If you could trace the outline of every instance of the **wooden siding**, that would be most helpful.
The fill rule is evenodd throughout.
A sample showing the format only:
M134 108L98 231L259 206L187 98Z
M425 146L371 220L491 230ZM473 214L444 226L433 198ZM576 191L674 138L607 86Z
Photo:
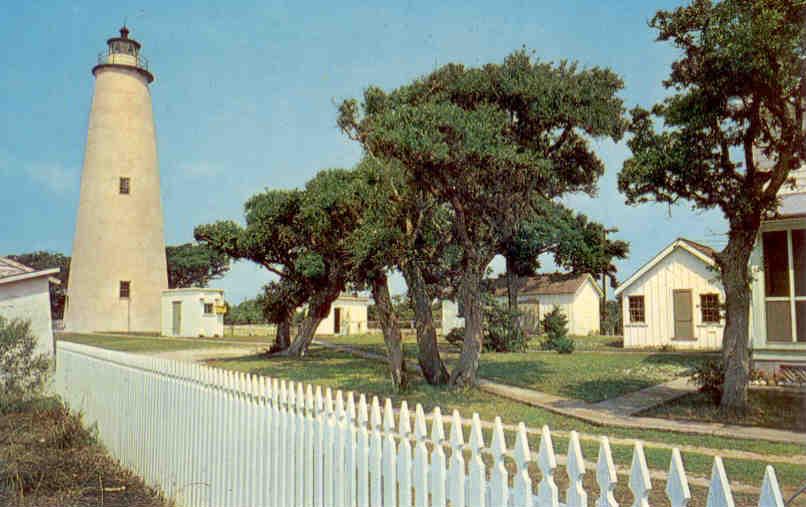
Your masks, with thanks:
M703 349L712 349L721 347L724 319L718 324L703 324L701 319L700 302L700 295L707 293L719 293L720 302L724 302L724 292L715 272L701 260L683 249L678 247L621 293L625 302L622 306L624 325L624 348L659 347L665 345L670 345L680 348ZM673 290L690 289L692 293L692 309L695 340L674 340ZM643 295L645 299L645 323L630 323L627 298L635 295Z

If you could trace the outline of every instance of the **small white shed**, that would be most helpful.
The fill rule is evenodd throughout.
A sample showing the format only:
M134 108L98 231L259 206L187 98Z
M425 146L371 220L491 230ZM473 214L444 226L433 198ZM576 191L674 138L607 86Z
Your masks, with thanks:
M370 302L370 298L363 295L342 293L333 303L330 311L328 315L319 325L315 334L324 335L348 335L368 332L368 319L367 315Z
M545 273L530 277L519 278L518 309L526 317L521 321L536 328L543 318L556 307L568 318L568 334L577 335L586 335L598 332L600 325L600 310L602 291L590 274L564 273ZM442 333L446 334L455 328L464 326L464 319L457 302L442 300ZM506 280L503 275L488 282L488 288L499 302L505 303L507 296Z
M59 283L58 279L51 276L59 272L59 268L37 270L0 256L0 316L8 320L19 319L30 321L31 331L37 339L37 347L35 354L44 353L52 356L54 352L54 344L52 327L49 283Z
M714 260L715 251L709 247L684 238L678 238L616 288L615 295L622 297L622 314L624 326L624 348L660 347L666 345L688 349L716 349L721 347L724 322L720 306L724 303L724 292Z
M170 289L162 291L161 308L161 335L166 336L189 337L223 337L224 325L223 317L226 311L223 289L199 288L181 288L179 289Z

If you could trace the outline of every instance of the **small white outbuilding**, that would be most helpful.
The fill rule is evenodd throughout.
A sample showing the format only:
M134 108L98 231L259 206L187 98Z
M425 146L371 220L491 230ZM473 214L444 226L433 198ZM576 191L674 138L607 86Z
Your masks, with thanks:
M36 354L43 353L53 356L54 351L49 284L60 282L51 276L59 273L59 268L37 270L0 256L0 316L8 320L17 319L30 321L32 334L37 338Z
M188 337L222 337L224 330L224 322L223 318L226 311L223 289L199 288L182 288L178 289L170 289L162 291L161 310L161 334L165 336Z
M715 267L715 251L709 247L680 237L669 245L615 289L615 295L621 297L625 348L640 348L670 346L688 349L715 349L721 347L724 322L720 306L724 303L724 291Z
M582 273L544 273L529 277L519 278L518 310L525 316L522 322L536 328L545 316L556 307L568 318L568 332L573 335L587 335L598 332L600 327L600 310L602 291L590 274ZM453 329L464 326L464 317L457 303L449 300L442 300L442 331L445 335ZM506 278L502 276L488 281L487 286L493 297L502 304L507 300Z
M353 334L366 333L368 329L368 308L371 303L370 298L357 294L342 293L332 304L329 314L319 325L315 334L324 335L348 335Z

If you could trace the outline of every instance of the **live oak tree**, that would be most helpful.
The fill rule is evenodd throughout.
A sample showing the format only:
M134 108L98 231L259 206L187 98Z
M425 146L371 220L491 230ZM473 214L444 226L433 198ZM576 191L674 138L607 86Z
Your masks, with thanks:
M305 298L283 298L281 293L295 286L294 294L299 294L299 288L305 288L301 292L307 297L318 284L317 278L309 279L304 267L317 264L305 242L309 234L299 219L302 196L300 190L268 190L251 197L245 204L245 227L231 221L221 221L211 224L197 226L194 231L195 239L235 259L247 259L260 265L281 279L280 285L271 285L264 295L267 299L262 302L270 307L265 313L278 328L273 351L286 350L290 344L289 334L294 310L309 300Z
M398 385L399 370L405 377L405 368L394 306L388 295L386 273L396 269L402 272L406 281L416 324L418 347L418 362L424 377L430 384L442 384L448 382L448 374L439 352L431 304L440 282L450 281L450 268L444 248L448 241L450 222L445 218L446 211L424 192L415 188L407 183L408 174L392 161L383 162L368 156L357 168L360 184L361 202L356 206L362 209L360 222L351 239L351 250L356 274L354 279L371 287L384 333L393 380ZM348 121L343 116L339 121Z
M701 209L720 208L729 226L727 246L715 256L726 295L726 322L723 341L725 376L721 406L728 413L746 409L749 368L748 327L751 279L747 265L763 219L776 214L778 192L804 160L805 143L804 114L806 60L806 3L794 0L727 0L720 2L700 0L671 11L659 10L649 23L658 33L658 41L671 42L681 53L664 85L674 93L649 111L639 108L633 109L629 145L633 156L624 163L618 182L629 203L652 201L674 203L684 200ZM653 115L666 126L660 132L654 125Z
M588 138L606 136L619 139L623 131L622 102L616 95L623 83L609 70L597 68L581 70L574 64L553 64L533 62L525 51L511 54L504 62L471 69L452 63L388 94L374 87L366 90L361 108L354 102L343 103L342 110L355 113L356 136L370 155L397 161L406 172L412 186L425 190L432 198L451 207L453 240L460 250L460 274L457 292L465 310L465 333L461 356L449 380L453 385L474 385L482 343L481 280L498 247L498 231L521 220L535 196L550 198L572 191L591 189L604 168L588 144Z
M208 245L202 244L187 243L179 245L166 247L166 256L168 271L168 280L169 288L206 287L211 280L221 278L229 271L229 256L212 248Z

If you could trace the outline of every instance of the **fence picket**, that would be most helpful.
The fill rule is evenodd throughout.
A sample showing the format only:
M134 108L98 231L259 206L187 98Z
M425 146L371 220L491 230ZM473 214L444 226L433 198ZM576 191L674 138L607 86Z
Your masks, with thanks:
M628 486L632 493L634 499L632 507L649 507L648 496L652 488L651 484L649 471L644 454L642 442L636 442L634 448Z
M670 502L671 507L686 507L691 497L681 455L678 448L673 448L672 453L665 492Z
M554 479L554 475L557 464L550 432L548 426L543 425L542 429L538 455L538 466L542 474L540 482L538 486L538 496L540 507L558 507L559 503L558 496L558 488Z
M494 423L490 450L493 456L494 461L491 472L490 485L486 502L489 506L500 505L504 506L508 505L509 499L508 473L504 463L504 457L507 450L501 418L496 416Z
M775 472L772 466L766 466L759 499L758 507L784 507L784 503Z
M463 435L462 420L458 411L454 409L452 416L450 435L449 441L451 448L451 454L448 475L448 497L452 507L465 507L465 463L463 455L464 439Z
M606 437L601 437L598 458L596 468L596 478L599 489L599 495L596 502L596 507L619 507L614 495L614 491L617 483L617 472L613 461L608 438Z
M587 507L587 494L584 489L583 482L585 471L585 465L577 431L572 431L570 435L568 449L566 469L569 483L566 493L566 503L567 507Z
M368 417L368 409L365 396L362 394L359 399L358 405L357 426L357 448L356 452L357 472L357 507L369 507L369 472L370 444L369 433L367 429Z
M395 428L394 411L391 400L387 398L385 401L383 415L383 440L382 445L383 507L397 507L397 452L394 434Z
M485 465L481 457L481 452L484 447L483 435L481 427L481 422L477 413L474 413L472 417L471 430L469 443L471 448L472 455L469 465L469 475L467 485L466 499L470 500L476 507L485 507L486 479Z
M706 507L734 507L734 502L729 483L721 458L717 456L714 460L712 468L711 478L706 503Z
M426 421L422 406L418 403L415 409L415 426L414 428L416 441L414 452L414 471L415 507L428 507L429 491L428 482L428 452L425 443L427 436L427 432Z
M402 401L400 405L398 431L399 439L397 461L397 472L399 503L400 507L412 507L412 449L410 439L412 430L408 405L406 401Z
M528 463L531 459L531 452L529 448L525 424L520 423L517 430L515 446L513 450L517 468L515 476L513 477L514 487L514 499L515 505L521 506L531 507L533 503L531 481L528 470Z
M434 407L432 414L431 439L433 446L431 453L430 474L430 481L431 507L445 507L447 499L446 494L446 457L443 448L445 438L444 427L440 407Z

